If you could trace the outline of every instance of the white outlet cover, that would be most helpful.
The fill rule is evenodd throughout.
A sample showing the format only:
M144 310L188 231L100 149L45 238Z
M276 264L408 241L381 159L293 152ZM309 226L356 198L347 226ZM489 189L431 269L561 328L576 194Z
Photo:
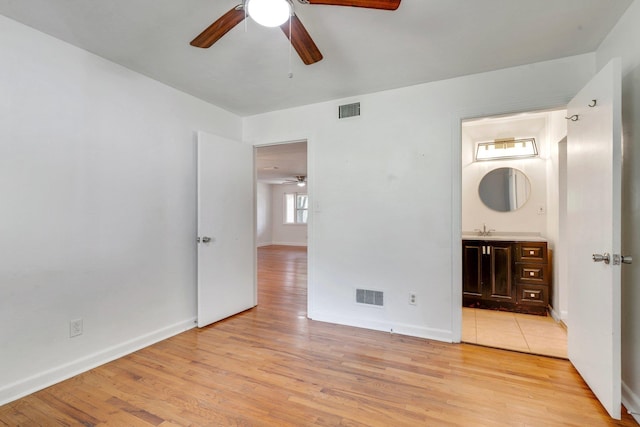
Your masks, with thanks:
M83 332L83 323L82 319L74 319L76 320L71 320L69 323L69 334L70 338L81 335Z
M418 304L417 303L417 294L412 292L412 293L409 294L409 304L414 305Z

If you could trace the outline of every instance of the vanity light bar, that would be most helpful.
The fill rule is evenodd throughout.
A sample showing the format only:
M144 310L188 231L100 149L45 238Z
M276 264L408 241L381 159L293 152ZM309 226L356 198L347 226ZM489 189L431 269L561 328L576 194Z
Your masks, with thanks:
M538 149L534 138L528 138L520 139L511 138L507 139L499 139L488 142L481 142L477 143L475 161L507 159L534 157L538 157Z

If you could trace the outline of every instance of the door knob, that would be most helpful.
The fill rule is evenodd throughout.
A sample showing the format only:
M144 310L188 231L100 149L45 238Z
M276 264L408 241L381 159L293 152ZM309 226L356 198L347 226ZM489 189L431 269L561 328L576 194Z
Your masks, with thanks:
M592 257L593 261L596 262L604 262L605 264L609 264L610 262L610 255L606 252L602 254L593 254Z
M623 256L618 254L614 254L613 257L613 265L630 264L632 263L632 257L630 256Z
M205 236L201 238L203 243L208 243L212 241L212 238Z

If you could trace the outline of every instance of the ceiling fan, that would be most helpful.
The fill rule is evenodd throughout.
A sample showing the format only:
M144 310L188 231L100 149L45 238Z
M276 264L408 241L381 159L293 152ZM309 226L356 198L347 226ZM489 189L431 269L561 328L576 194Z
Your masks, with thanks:
M300 187L304 187L306 184L306 176L302 175L297 175L295 180L286 180L282 183L287 184L296 184Z
M203 48L209 48L229 31L245 19L248 15L261 25L270 26L279 26L288 38L302 60L307 65L320 61L323 57L313 40L293 10L293 0L242 0L242 3L228 11L190 42L192 46ZM297 0L302 4L313 4L340 6L347 6L386 10L396 10L402 0ZM259 12L272 13L276 10L280 11L283 19L265 22Z

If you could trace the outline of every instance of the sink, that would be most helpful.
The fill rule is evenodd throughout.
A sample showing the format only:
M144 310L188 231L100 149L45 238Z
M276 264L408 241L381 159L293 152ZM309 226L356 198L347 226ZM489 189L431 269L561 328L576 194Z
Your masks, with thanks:
M539 234L541 233L531 232L492 232L487 236L483 236L476 232L470 232L464 231L462 234L462 240L473 240L496 241L523 241L544 242L548 241Z

